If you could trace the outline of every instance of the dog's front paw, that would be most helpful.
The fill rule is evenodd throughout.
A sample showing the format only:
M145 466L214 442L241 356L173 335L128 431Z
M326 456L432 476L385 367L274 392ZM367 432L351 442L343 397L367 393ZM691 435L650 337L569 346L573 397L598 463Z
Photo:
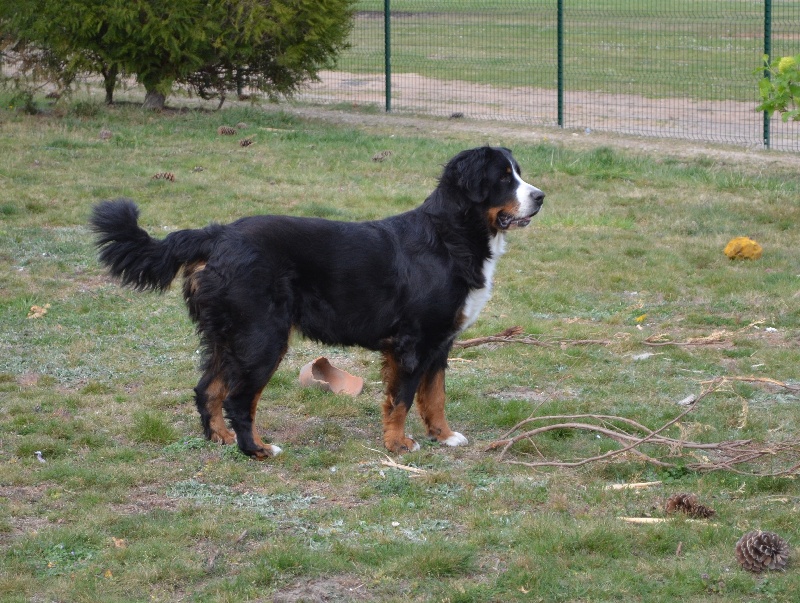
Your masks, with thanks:
M281 448L275 445L265 445L257 449L251 453L249 453L252 457L258 460L265 460L276 456L282 452Z
M218 429L212 429L209 438L211 442L227 445L233 444L237 442L236 434L226 428Z
M419 444L410 436L402 436L393 438L387 437L385 439L385 448L395 454L402 454L419 450L420 448Z
M453 432L450 436L443 440L441 440L441 444L452 447L463 446L468 444L468 439L462 434L458 432Z

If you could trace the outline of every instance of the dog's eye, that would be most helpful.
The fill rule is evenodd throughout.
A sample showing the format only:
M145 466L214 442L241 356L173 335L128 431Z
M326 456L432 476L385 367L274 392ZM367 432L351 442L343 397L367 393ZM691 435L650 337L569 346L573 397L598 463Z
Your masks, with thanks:
M506 183L510 182L511 180L512 179L510 174L504 174L500 179L501 182Z

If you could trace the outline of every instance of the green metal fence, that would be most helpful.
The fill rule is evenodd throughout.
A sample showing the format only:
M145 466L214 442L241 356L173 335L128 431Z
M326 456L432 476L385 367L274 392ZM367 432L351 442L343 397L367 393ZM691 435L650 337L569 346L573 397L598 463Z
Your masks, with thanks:
M366 0L357 2L358 11L351 39L352 47L341 58L335 71L321 73L321 81L304 91L300 98L317 102L374 105L386 110L556 126L583 131L608 131L650 136L680 138L800 151L800 125L757 113L759 71L766 48L775 56L800 54L800 0L493 0Z

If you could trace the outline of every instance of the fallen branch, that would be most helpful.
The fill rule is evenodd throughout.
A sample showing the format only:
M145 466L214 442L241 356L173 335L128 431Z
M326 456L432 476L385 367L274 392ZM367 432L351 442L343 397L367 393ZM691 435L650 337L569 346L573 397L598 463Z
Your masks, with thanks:
M572 461L548 460L529 462L510 460L506 462L532 467L578 467L594 462L605 461L629 452L649 463L662 467L684 467L691 470L704 471L725 470L742 474L776 476L792 474L800 470L800 440L784 442L758 444L750 440L738 440L709 443L701 443L664 436L663 432L694 410L703 399L733 381L744 381L779 386L795 392L798 388L773 379L756 377L726 377L703 382L703 392L689 403L681 402L687 407L674 418L656 430L652 430L631 419L615 416L591 414L532 417L520 422L500 439L490 444L486 450L501 449L500 458L504 458L514 444L548 431L569 429L593 432L616 441L622 447L599 455ZM639 448L645 444L668 449L667 457L675 457L685 450L704 453L703 461L698 462L671 462L644 452ZM772 465L776 464L776 458L781 456L795 458L794 464L786 468L761 472L747 471L739 469L766 457ZM520 433L522 429L543 422L549 422ZM716 460L709 460L708 455L716 456ZM626 426L626 431L619 425Z
M494 335L479 337L456 341L452 347L462 349L491 343L498 344L521 344L545 347L551 347L555 346L563 348L570 346L591 345L610 345L612 341L601 339L549 339L525 334L521 326L512 326ZM643 344L651 347L674 346L697 346L730 344L732 336L761 324L760 320L731 333L725 330L715 331L708 335L697 337L691 337L683 341L668 340L665 334L652 335L643 340Z
M788 384L784 382L764 377L740 376L724 377L724 381L731 381L755 383L759 383L773 385L777 387L785 389L792 392L800 392L800 385L797 386ZM700 383L704 385L707 384L712 383L712 381L705 381Z
M644 345L653 346L689 346L712 345L717 345L729 342L727 331L716 331L707 336L701 337L690 338L684 341L675 341L663 339L663 335L656 335L646 338L643 342Z
M730 343L731 336L753 328L763 323L763 321L756 321L731 333L725 330L715 331L706 336L689 338L684 341L674 341L666 339L666 335L653 335L645 339L643 343L650 346L670 346L668 345L682 346L716 345Z
M646 482L630 483L620 483L610 484L605 487L605 489L610 490L622 490L633 489L635 490L648 488L662 484L662 481L657 481Z
M452 347L461 349L478 346L489 343L502 344L509 344L511 343L547 347L558 346L562 348L569 346L584 345L609 345L611 342L607 340L595 340L591 339L579 340L561 339L563 340L547 340L529 335L523 333L522 327L518 326L514 326L494 335L456 341Z
M639 524L655 524L666 523L674 521L670 518L634 517L628 517L622 516L617 519L628 523ZM716 526L719 524L709 523L707 521L695 519L685 519L684 522L701 523L707 525ZM680 544L676 554L676 555L680 555Z

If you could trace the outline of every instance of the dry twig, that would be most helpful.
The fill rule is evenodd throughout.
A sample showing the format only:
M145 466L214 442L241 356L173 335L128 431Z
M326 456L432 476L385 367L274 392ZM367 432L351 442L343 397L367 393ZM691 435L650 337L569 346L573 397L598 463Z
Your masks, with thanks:
M781 389L785 389L792 392L800 392L800 386L791 385L784 382L764 377L742 376L732 376L723 378L724 381L731 382L735 381L739 382L758 383L772 385ZM710 384L714 380L701 382L702 385Z
M654 524L667 523L673 520L668 518L638 517L632 517L620 516L618 519L625 522L635 524ZM719 524L709 523L706 521L695 519L684 519L688 523L701 522L706 525L715 526Z
M400 464L391 459L388 455L378 450L373 449L368 447L364 447L368 450L381 454L384 458L381 462L382 465L416 474L425 474L428 472L423 469L406 465Z
M642 342L647 346L687 346L716 345L724 343L729 341L727 337L728 333L724 331L716 331L707 336L690 338L684 341L675 341L664 339L662 335L655 335L647 338Z
M646 482L630 483L620 483L610 484L605 487L605 489L610 490L623 490L632 489L636 490L640 489L644 489L658 485L662 485L662 481L657 481Z
M682 346L716 345L730 343L730 336L749 330L763 323L763 321L756 321L732 333L724 330L715 331L706 336L698 337L691 337L684 341L674 341L666 339L666 335L654 335L647 338L642 342L646 345L655 346L670 346L668 345Z
M591 339L579 340L566 339L549 341L523 333L522 327L518 326L514 326L494 335L456 341L453 345L453 348L466 348L473 347L489 343L504 344L513 343L546 347L551 347L554 345L562 347L581 345L609 345L611 342L607 340L595 340Z
M423 469L401 464L395 462L390 459L380 461L382 465L406 471L411 473L420 474L424 474L428 472Z

